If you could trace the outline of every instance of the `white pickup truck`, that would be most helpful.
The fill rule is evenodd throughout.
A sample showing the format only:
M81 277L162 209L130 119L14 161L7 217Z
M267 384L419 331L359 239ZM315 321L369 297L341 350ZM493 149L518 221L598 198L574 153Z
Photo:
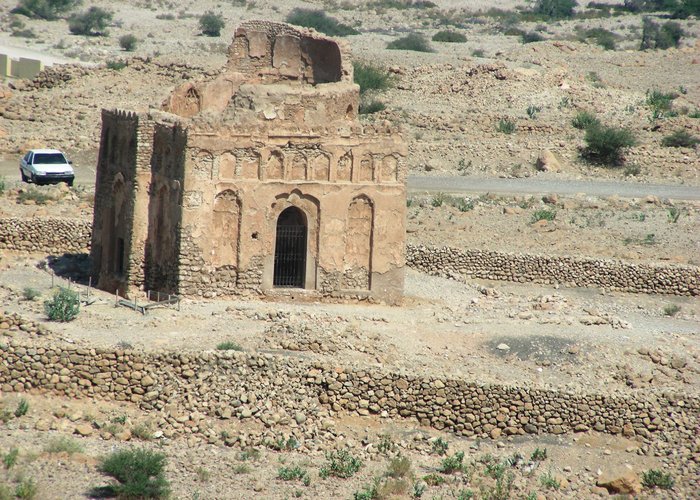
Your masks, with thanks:
M26 153L20 161L20 173L23 182L31 182L37 184L52 184L62 182L66 182L68 186L72 186L74 179L74 171L71 163L61 151L53 149L34 149Z

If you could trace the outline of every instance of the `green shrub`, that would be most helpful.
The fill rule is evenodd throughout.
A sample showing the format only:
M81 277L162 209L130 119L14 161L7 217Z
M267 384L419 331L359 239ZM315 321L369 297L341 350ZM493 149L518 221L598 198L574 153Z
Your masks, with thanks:
M433 441L431 446L432 448L432 452L440 456L446 455L449 445L449 443L445 440L440 437Z
M3 177L5 176L0 176L0 195L4 194L5 191L7 187L5 178Z
M668 209L668 221L672 223L677 223L678 220L681 214L681 210L677 207L672 207Z
M686 19L692 15L696 17L696 18L700 18L700 1L696 0L681 0L677 2L672 12L672 17L678 19Z
M537 115L541 110L540 106L533 105L529 105L526 110L527 114L530 119L535 119Z
M442 192L438 192L431 198L430 202L433 207L439 207L443 206L446 202L450 200L450 196Z
M546 39L538 33L534 32L530 31L532 32L526 32L521 34L521 41L524 45L525 44L542 41Z
M481 58L485 57L485 51L482 49L476 49L472 51L472 56L475 57Z
M144 449L131 449L113 452L100 463L99 470L118 481L104 488L106 492L121 498L151 498L155 499L166 498L169 493L169 483L162 472L167 460L165 455Z
M44 205L50 199L48 195L32 187L31 189L23 190L18 193L18 203L24 203L28 201L32 201L38 205Z
M379 91L384 90L390 87L392 83L392 79L388 72L383 67L372 64L359 61L353 61L353 76L354 82L360 86L360 93L363 94L368 91Z
M219 350L226 350L243 351L243 348L238 344L234 342L230 341L228 341L217 344L216 349Z
M431 473L431 474L426 475L423 477L423 481L430 486L439 486L445 483L446 479L442 476L439 475L435 473Z
M380 494L378 490L378 481L375 480L371 485L365 487L361 490L353 493L353 500L377 500L380 498Z
M12 447L8 453L3 456L2 461L5 468L7 470L11 469L16 463L19 454L19 450L15 447Z
M533 9L534 13L542 16L556 19L573 17L575 7L578 5L576 0L536 0Z
M31 500L36 497L38 488L35 482L32 478L25 478L15 487L15 496L22 500Z
M32 39L37 38L37 37L36 33L30 28L26 28L28 29L13 29L10 36L20 38L25 38Z
M132 34L127 34L119 37L119 44L122 49L129 52L135 50L136 46L137 46L138 40L136 36Z
M219 37L223 28L226 26L222 15L211 11L206 11L199 19L199 27L202 34L211 37Z
M396 50L405 50L423 52L435 52L428 42L421 34L413 33L392 41L387 44L387 49Z
M400 456L392 459L389 463L385 476L397 479L400 478L406 478L411 476L411 468L412 468L410 459L404 456Z
M127 62L120 60L110 60L106 62L106 66L107 68L115 71L119 71L123 69L127 66Z
M560 481L555 478L550 471L544 474L540 478L540 482L545 488L557 490L559 489L561 485Z
M496 131L506 134L511 134L515 132L516 126L514 122L509 119L500 119L496 126Z
M359 114L371 114L376 113L382 111L386 109L386 105L382 102L377 100L369 100L361 99L359 107L359 111L358 109Z
M339 22L337 19L326 15L325 11L311 9L295 8L290 13L285 20L289 23L296 25L315 29L317 31L330 36L346 36L359 34L359 32L350 26Z
M25 287L23 291L23 298L28 301L32 301L41 296L41 292L33 288L29 287Z
M530 459L531 461L535 461L537 462L545 460L547 457L547 450L545 447L544 449L536 448L531 455Z
M572 120L572 125L574 128L584 130L591 126L599 126L600 122L595 115L596 114L586 111L581 111L576 114Z
M415 9L427 9L436 8L437 4L429 0L373 0L367 3L367 8L394 9L400 10Z
M450 474L457 471L461 471L463 467L464 452L460 451L449 457L444 458L438 470L440 472L446 474Z
M27 17L48 20L55 20L61 15L71 10L81 3L81 0L20 0L17 6L10 12L23 15Z
M309 476L307 471L302 468L298 466L292 467L283 467L278 470L277 478L286 481L301 480L305 482L310 480Z
M642 473L642 485L646 488L655 488L668 489L672 488L675 482L670 474L656 469L652 469Z
M661 142L662 145L668 147L681 147L690 148L694 147L698 144L700 144L700 139L699 139L683 129L678 129L671 134L664 137Z
M54 294L51 300L44 301L45 311L50 321L68 322L74 320L78 315L80 307L80 302L78 293L69 289L61 287Z
M646 17L643 19L642 32L642 37L640 45L640 50L653 49L665 49L678 46L685 33L678 22L669 21L660 26L650 18Z
M83 452L83 447L79 442L72 438L64 436L56 437L51 439L43 449L48 453L66 453L70 455Z
M676 112L672 109L673 105L673 100L679 96L673 92L669 92L667 93L656 90L647 90L646 95L646 103L652 111L652 119L662 118L666 116L673 116Z
M438 32L432 37L432 41L436 42L459 43L465 43L467 40L466 36L460 33L451 31L444 30Z
M342 478L348 478L354 475L361 468L362 464L361 460L352 456L348 451L344 450L331 452L326 454L327 463L320 468L319 476L325 479L331 476Z
M95 36L105 36L107 25L112 21L113 14L99 7L93 6L83 13L72 15L69 19L69 28L70 32L76 35Z
M602 28L594 28L587 30L584 34L584 39L591 39L595 40L595 43L602 47L606 50L615 50L616 46L616 37L614 33L606 29Z
M663 313L665 316L672 317L676 315L681 309L681 307L675 304L664 306Z
M556 211L547 209L541 209L534 212L531 217L531 223L537 222L541 220L551 221L556 218Z
M632 132L628 129L610 127L601 125L599 126L591 126L586 129L585 140L586 146L583 150L583 156L591 162L596 164L607 165L619 165L623 163L623 153L625 149L634 146L637 142Z
M14 412L14 417L19 418L27 414L27 413L29 409L29 405L28 401L24 398L21 398Z

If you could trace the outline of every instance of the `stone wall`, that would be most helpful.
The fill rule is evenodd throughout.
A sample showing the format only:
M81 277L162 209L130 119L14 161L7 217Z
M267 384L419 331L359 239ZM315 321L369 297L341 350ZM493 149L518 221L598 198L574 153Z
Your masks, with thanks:
M82 220L53 218L4 218L0 219L0 249L30 252L45 252L51 254L73 253L86 252L90 247L91 234L92 230L90 223Z
M700 295L700 268L691 265L634 263L605 259L587 259L570 257L504 253L495 251L469 250L460 250L448 247L433 248L408 244L406 252L407 264L416 270L430 274L451 277L461 276L518 282L555 283L583 287L593 286L634 293L655 293L685 295ZM84 252L89 248L91 227L88 222L70 219L46 218L21 219L17 218L0 219L0 249L40 252L55 254L67 252ZM260 287L260 264L250 267L259 274L252 273L244 279L238 277L239 282L245 282L245 289Z
M421 424L467 436L496 437L504 435L580 432L589 430L649 438L658 433L678 443L691 442L697 428L700 399L690 396L658 395L649 390L603 395L500 385L481 385L465 380L374 368L334 366L290 357L240 352L177 352L149 353L102 348L88 348L37 341L30 343L14 339L0 349L0 388L4 391L36 390L73 397L87 397L130 402L161 415L160 426L169 435L199 431L189 420L193 414L218 418L257 421L269 428L299 426L306 436L325 417L341 414L376 415L394 419L411 418Z
M525 254L512 254L494 251L476 250L463 250L447 247L438 248L412 245L408 244L406 257L407 265L417 270L430 274L449 277L465 276L485 279L552 284L560 284L579 287L598 287L618 291L637 293L651 293L685 295L700 295L700 268L688 265L637 263L608 259L590 259L561 256L548 256Z

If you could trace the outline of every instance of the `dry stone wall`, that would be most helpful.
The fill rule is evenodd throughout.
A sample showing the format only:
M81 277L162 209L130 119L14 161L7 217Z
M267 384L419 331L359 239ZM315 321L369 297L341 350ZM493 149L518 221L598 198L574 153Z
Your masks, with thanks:
M406 256L407 264L414 269L430 274L448 277L459 277L464 276L505 281L559 284L581 287L597 287L625 292L685 295L700 295L700 268L695 266L636 263L604 259L588 259L560 256L547 256L527 254L513 254L494 251L474 250L462 250L448 247L436 248L408 244Z
M607 395L560 392L556 390L498 385L481 385L466 380L362 367L343 367L283 356L230 351L149 353L38 342L31 343L15 338L0 349L0 387L5 391L39 390L71 397L86 397L131 402L146 410L154 410L162 416L161 427L165 435L207 432L195 423L205 415L214 418L259 421L267 428L289 426L302 428L306 437L313 434L324 417L347 413L363 416L374 414L393 419L410 418L437 429L443 429L466 436L496 437L503 435L580 432L589 430L649 438L658 433L675 442L691 442L698 425L700 399L687 395L677 397L638 391Z
M52 254L85 252L89 249L92 228L90 223L83 220L51 218L6 218L0 219L0 249L31 252L44 252Z
M547 256L527 254L511 254L502 252L481 250L463 250L447 247L437 248L408 244L406 254L406 261L409 266L419 271L434 275L449 277L470 277L518 282L554 283L582 287L598 287L625 292L685 295L700 295L700 268L688 265L635 263L606 259L588 259L560 256ZM83 252L90 248L91 225L87 222L69 219L47 218L6 218L0 220L0 249L54 253ZM259 286L260 276L251 276L244 279L239 275L239 282L244 280L248 288Z

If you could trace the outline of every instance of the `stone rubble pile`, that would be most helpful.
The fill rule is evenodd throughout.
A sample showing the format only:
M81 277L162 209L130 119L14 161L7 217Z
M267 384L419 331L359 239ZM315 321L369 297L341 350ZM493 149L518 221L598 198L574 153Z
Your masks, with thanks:
M33 321L27 319L16 313L6 311L4 312L0 312L0 342L3 337L14 337L17 332L22 331L30 334L43 335L47 335L51 332L41 325Z

